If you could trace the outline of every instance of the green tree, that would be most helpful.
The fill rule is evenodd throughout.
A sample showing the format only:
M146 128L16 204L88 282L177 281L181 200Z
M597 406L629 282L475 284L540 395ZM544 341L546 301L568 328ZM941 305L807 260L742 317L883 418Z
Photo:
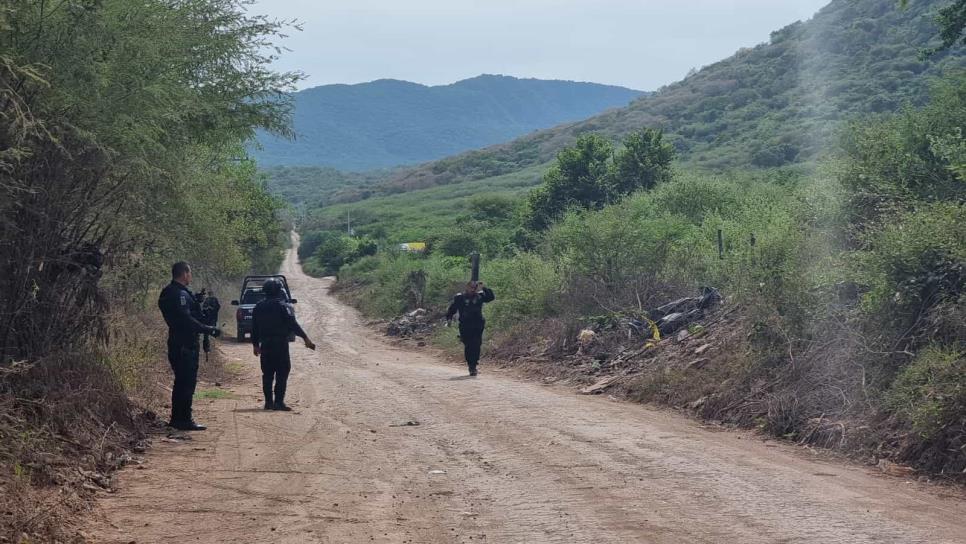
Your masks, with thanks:
M273 72L271 40L283 30L283 24L247 13L244 0L117 0L45 2L8 0L0 11L0 256L0 363L11 358L39 359L55 348L69 350L90 338L101 322L104 301L145 300L142 290L160 280L172 259L187 259L195 265L200 277L239 275L254 266L271 266L279 257L279 202L269 197L244 154L244 144L259 128L282 134L288 133L289 92L299 75ZM36 331L58 331L59 341L52 344Z
M566 148L559 153L555 163L544 177L543 185L531 193L528 201L529 207L528 225L537 230L544 230L568 209L573 207L592 208L599 208L607 202L608 194L606 179L610 171L610 160L613 154L613 145L605 138L596 134L589 134L579 137L574 146Z
M928 50L926 54L932 54L953 47L958 41L960 45L966 44L966 34L963 33L966 28L966 0L955 0L953 3L939 10L937 19L940 29L939 36L942 41L941 45L936 48ZM900 4L904 8L908 6L910 0L901 0Z
M663 131L646 128L627 136L623 142L623 147L614 155L612 172L608 179L608 192L611 198L618 198L642 189L646 190L671 179L671 164L675 156L674 147L663 140Z
M942 40L942 45L940 49L946 49L952 47L958 41L960 45L966 44L966 34L963 33L966 28L966 0L957 0L956 2L940 10L938 19L940 26L940 36Z

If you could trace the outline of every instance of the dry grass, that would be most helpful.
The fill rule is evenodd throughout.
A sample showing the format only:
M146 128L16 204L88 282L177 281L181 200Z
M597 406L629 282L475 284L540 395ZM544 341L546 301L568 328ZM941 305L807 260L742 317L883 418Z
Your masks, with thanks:
M155 311L131 316L111 316L111 348L107 350L92 348L83 353L55 356L31 363L21 363L0 369L0 542L67 542L78 541L77 530L97 491L114 486L113 473L132 459L132 449L140 451L147 446L149 431L161 429L169 407L171 374L165 357L163 323ZM216 381L228 376L222 357L214 349L210 362L202 364L202 380Z

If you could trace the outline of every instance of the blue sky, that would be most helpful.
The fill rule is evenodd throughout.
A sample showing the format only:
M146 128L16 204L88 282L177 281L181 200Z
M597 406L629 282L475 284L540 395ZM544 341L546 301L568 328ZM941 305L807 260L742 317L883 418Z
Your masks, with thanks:
M295 32L281 44L290 49L277 64L278 69L302 71L309 77L299 85L303 88L330 83L357 83L383 78L401 79L430 85L445 84L484 73L596 82L652 90L682 78L690 68L710 64L744 47L767 41L770 32L800 19L808 19L829 0L337 0L257 0L249 10L281 19L299 19L305 31Z

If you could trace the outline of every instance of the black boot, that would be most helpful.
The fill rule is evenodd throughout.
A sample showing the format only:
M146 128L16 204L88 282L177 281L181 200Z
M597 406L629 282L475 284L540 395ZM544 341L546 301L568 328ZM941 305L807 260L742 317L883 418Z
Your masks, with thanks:
M275 385L275 401L273 409L279 411L291 411L292 409L285 404L284 401L287 384L287 374L282 374L277 377Z
M263 385L263 392L265 399L264 410L270 410L274 409L274 404L272 390L272 384L273 378L270 376L263 375L262 379Z
M275 401L273 409L277 411L292 411L292 408L288 407L284 402L284 394L280 394L277 390L275 396Z
M187 431L203 431L208 428L191 420L190 421L172 422L169 425L169 426L178 430Z

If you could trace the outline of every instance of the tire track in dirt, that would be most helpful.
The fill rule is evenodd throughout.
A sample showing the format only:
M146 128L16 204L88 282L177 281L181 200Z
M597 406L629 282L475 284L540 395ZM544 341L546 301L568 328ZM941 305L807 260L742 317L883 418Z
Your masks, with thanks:
M294 344L290 392L295 413L262 412L257 362L248 345L222 344L223 351L247 369L233 389L234 397L201 404L199 418L211 428L184 444L158 443L143 470L124 470L119 492L101 498L91 536L95 542L394 542L433 543L466 542L517 543L587 542L698 543L966 543L966 500L940 496L937 490L871 473L863 469L805 458L797 448L765 443L746 433L713 432L679 416L514 379L486 369L478 380L459 379L464 370L428 355L395 348L372 336L356 313L327 294L328 282L303 275L291 250L283 268L299 301L299 316L319 345L318 353ZM415 427L389 427L410 420L422 423Z

